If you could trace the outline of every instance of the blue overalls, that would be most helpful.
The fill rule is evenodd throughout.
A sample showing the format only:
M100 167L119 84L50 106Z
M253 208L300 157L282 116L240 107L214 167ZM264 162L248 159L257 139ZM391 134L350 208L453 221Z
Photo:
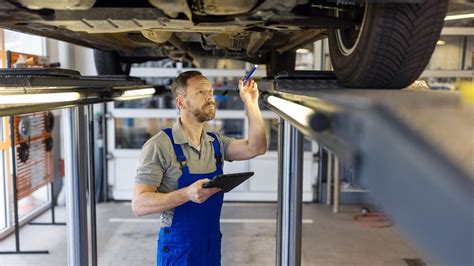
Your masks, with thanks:
M221 253L221 241L222 235L220 231L220 217L223 199L223 193L216 193L201 204L195 203L190 201L175 208L171 227L161 227L159 234L157 256L157 266L181 266L185 265L190 266L209 266L220 265ZM215 134L208 132L207 134L215 139L212 143L216 160L216 171L205 174L196 174L190 173L186 162L186 158L180 145L174 143L172 132L173 131L169 128L163 130L170 138L174 151L181 166L182 174L178 180L178 189L184 188L201 179L207 178L212 179L216 176L222 174L222 156L219 143Z

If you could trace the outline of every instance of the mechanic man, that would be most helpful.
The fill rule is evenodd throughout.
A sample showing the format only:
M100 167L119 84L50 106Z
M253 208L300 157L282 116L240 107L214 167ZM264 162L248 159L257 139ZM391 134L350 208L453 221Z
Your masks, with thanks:
M142 148L135 183L132 204L133 211L137 216L159 213L161 224L158 238L157 265L182 265L205 266L220 265L221 248L220 216L224 193L219 193L219 188L202 188L203 184L223 172L223 161L246 160L265 153L267 145L264 124L258 104L259 93L256 82L251 80L245 84L240 79L239 84L240 96L246 108L249 124L249 137L245 140L226 137L217 133L205 132L205 122L214 119L216 109L211 82L198 71L188 71L180 74L173 83L172 90L180 116L172 127L161 131L146 142Z

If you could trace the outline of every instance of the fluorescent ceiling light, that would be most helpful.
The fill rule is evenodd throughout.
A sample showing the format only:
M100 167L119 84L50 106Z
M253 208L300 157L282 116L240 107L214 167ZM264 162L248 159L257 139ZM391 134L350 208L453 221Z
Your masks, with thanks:
M67 92L63 93L47 93L27 94L5 95L0 95L0 104L8 105L23 104L47 103L67 102L79 100L81 98L81 94L77 92Z
M310 53L310 50L305 48L299 48L301 49L297 49L296 52L297 53L303 54L308 53Z
M447 43L443 40L438 40L436 44L439 45L444 45Z
M155 88L147 88L143 89L129 90L124 91L122 95L114 99L119 100L125 100L138 99L140 98L152 96L156 92Z
M143 89L129 90L126 91L121 95L122 97L137 96L151 95L155 93L155 89L153 88L147 88Z
M470 13L466 14L462 14L454 15L450 15L446 16L444 20L456 20L461 19L474 18L474 13Z
M314 110L305 106L277 97L272 95L267 98L268 103L285 113L295 120L300 124L306 127L309 126L308 120L310 116L314 114Z

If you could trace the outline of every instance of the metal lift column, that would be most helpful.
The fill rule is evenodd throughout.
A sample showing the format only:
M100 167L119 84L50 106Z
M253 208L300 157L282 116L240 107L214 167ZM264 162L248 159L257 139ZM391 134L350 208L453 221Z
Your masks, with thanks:
M65 125L64 123L65 133L64 131L66 160L65 159L67 198L67 209L68 217L67 221L68 265L86 265L89 263L88 254L87 208L86 190L88 169L87 164L86 142L87 130L83 106L64 109Z
M294 127L280 117L279 130L279 166L278 211L277 244L277 265L289 265L287 266L301 265L301 241L302 219L302 163L303 165L302 155L303 149L302 134Z
M0 92L0 97L6 97L12 100L7 104L0 104L0 116L14 115L42 111L64 108L70 108L63 110L65 147L65 159L67 199L67 220L68 266L97 265L96 246L95 196L93 142L93 112L91 104L110 102L116 99L125 100L131 100L150 97L156 93L156 88L146 85L141 79L126 77L93 77L81 76L79 72L70 70L60 69L5 69L0 71L0 85L5 86ZM87 214L87 191L88 177L89 185L90 215ZM88 217L90 217L91 251L89 251L88 236ZM88 113L89 131L87 125L84 105L89 105ZM133 91L133 96L126 96L128 91ZM37 100L30 102L31 96L35 96Z

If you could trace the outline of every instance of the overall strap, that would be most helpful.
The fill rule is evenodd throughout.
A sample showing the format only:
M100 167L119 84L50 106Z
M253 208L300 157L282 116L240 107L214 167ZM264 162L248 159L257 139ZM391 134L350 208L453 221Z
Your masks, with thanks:
M215 133L211 132L207 132L208 135L214 138L213 142L212 140L212 145L213 145L216 162L216 165L217 169L222 169L223 160L219 142L217 137Z
M187 160L181 147L181 145L175 143L174 140L172 133L172 129L171 128L167 128L162 130L167 134L170 139L175 153L177 157L177 161L180 163L181 169L186 168L187 168L186 160Z

